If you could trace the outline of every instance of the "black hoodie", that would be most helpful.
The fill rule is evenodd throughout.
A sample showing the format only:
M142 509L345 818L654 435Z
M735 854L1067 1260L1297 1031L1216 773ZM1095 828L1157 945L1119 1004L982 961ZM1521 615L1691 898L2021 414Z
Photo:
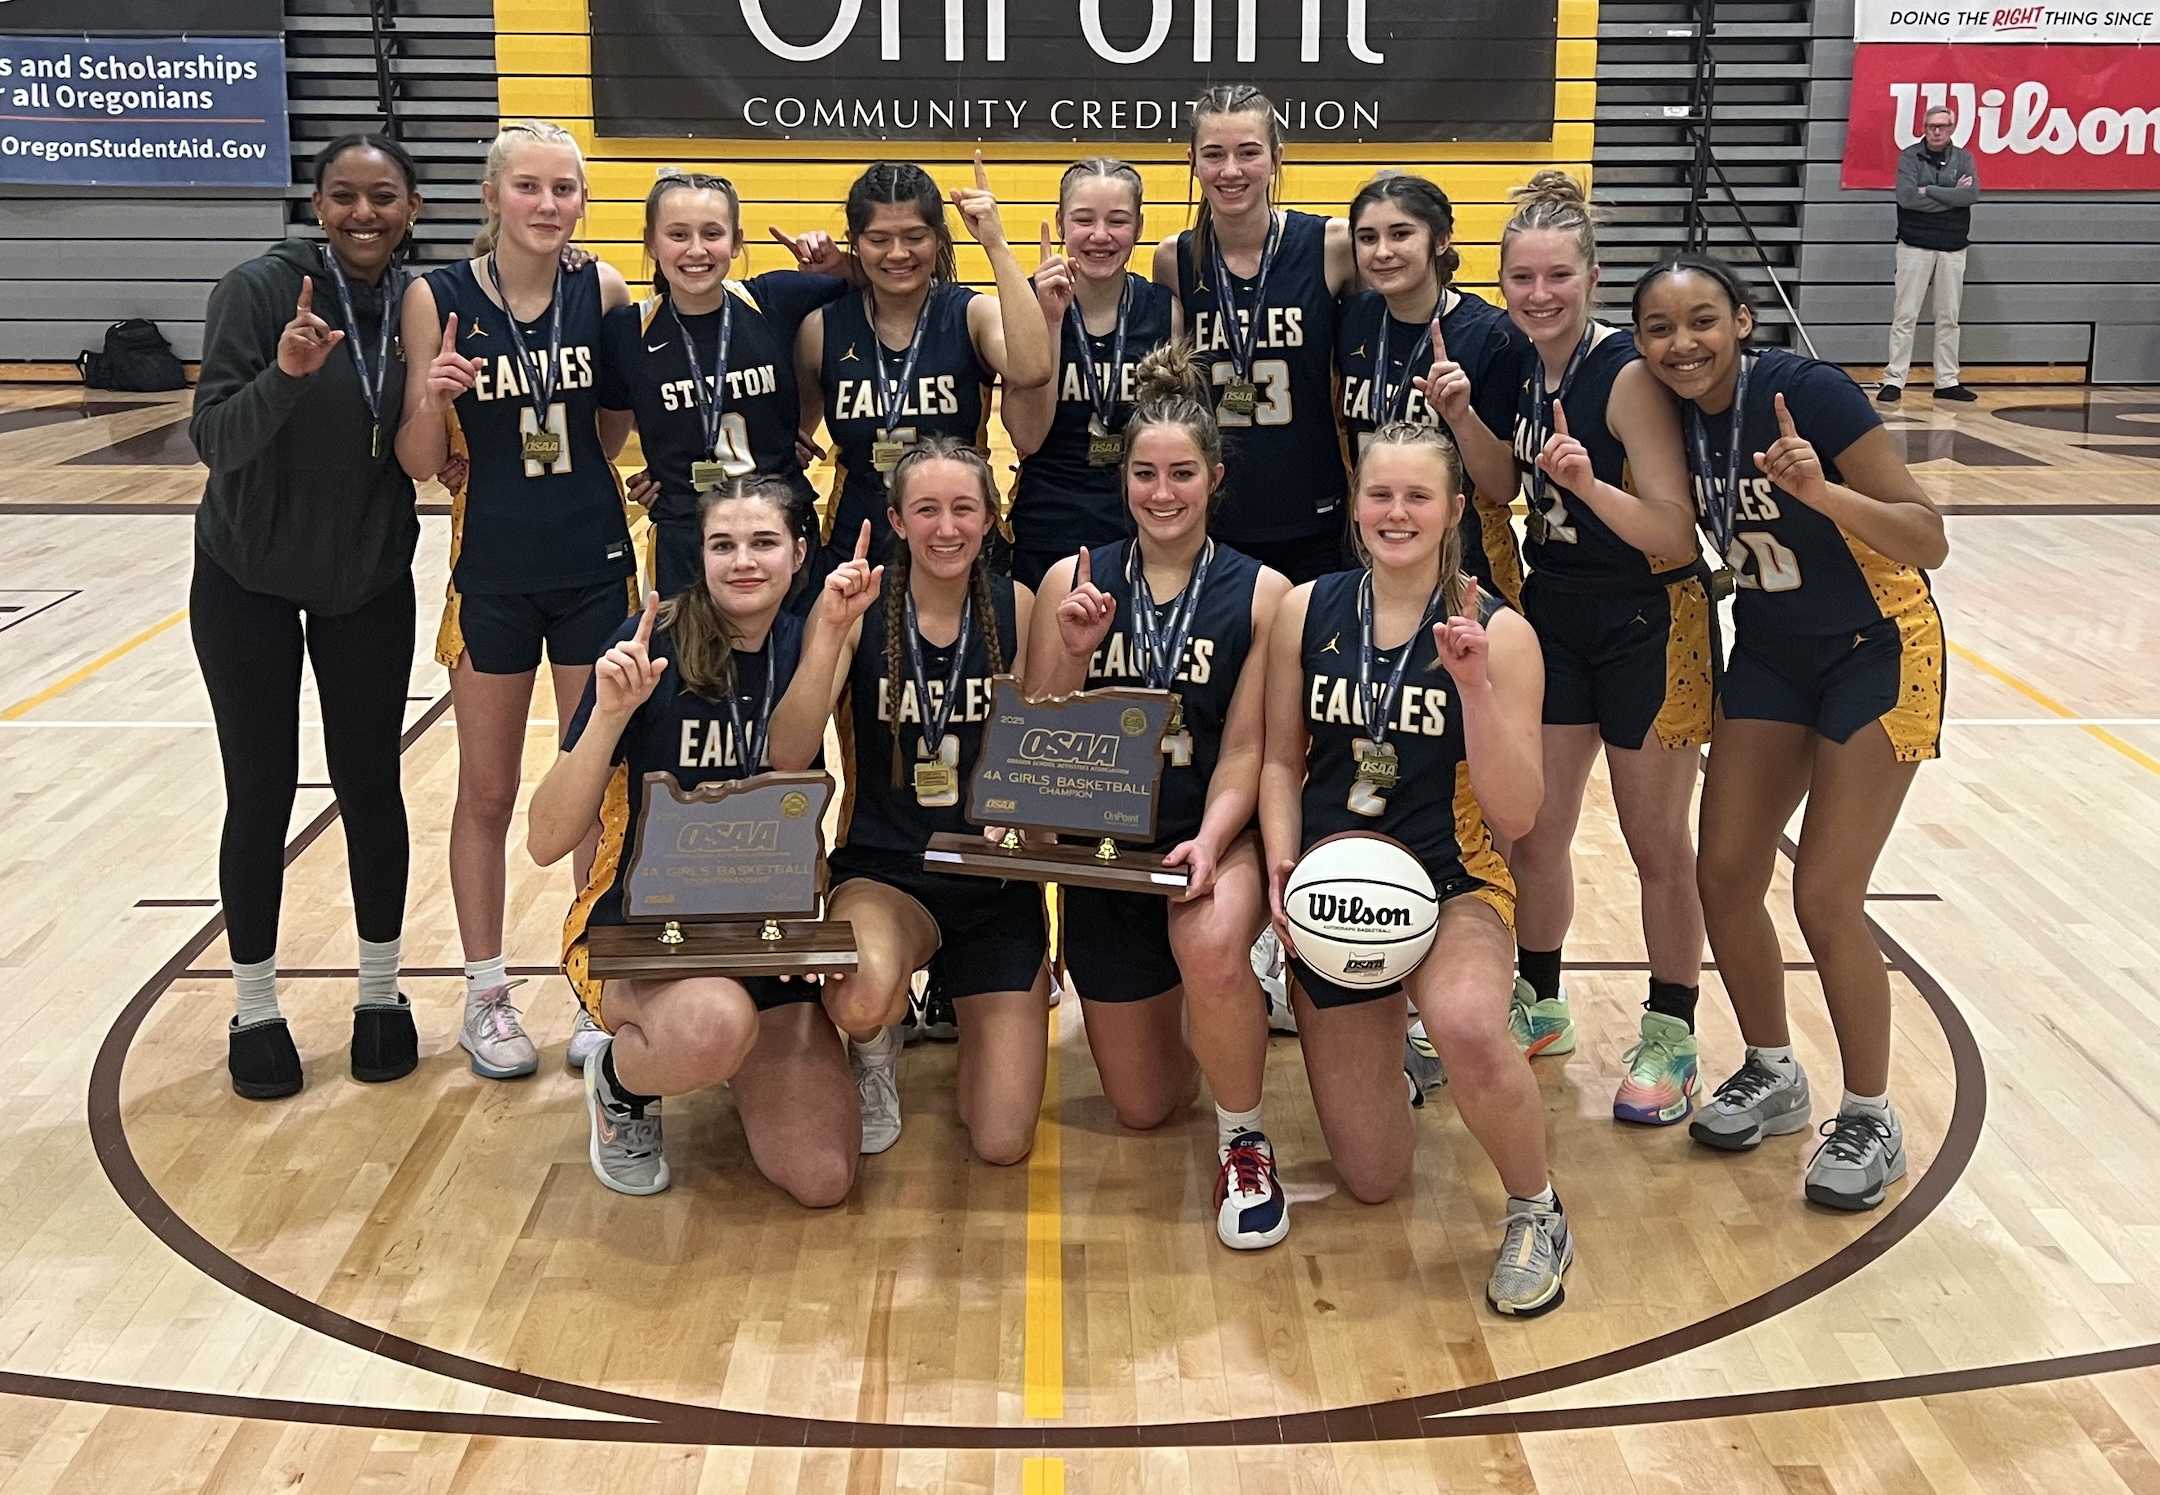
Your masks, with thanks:
M384 288L348 278L358 327L347 327L335 281L314 243L293 238L234 268L209 296L200 377L188 433L210 474L196 524L197 544L244 589L287 599L309 611L334 616L360 608L410 568L418 537L414 487L392 450L404 385L403 357L395 321L383 394L384 427L380 457L370 457L372 422L349 348L356 339L373 364L384 314ZM314 278L313 313L348 336L310 378L289 378L276 364L276 343L295 311L304 275Z

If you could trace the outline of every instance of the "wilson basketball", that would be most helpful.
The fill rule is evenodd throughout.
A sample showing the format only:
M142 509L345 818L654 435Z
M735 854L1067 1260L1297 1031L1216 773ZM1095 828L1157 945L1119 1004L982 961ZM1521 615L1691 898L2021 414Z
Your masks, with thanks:
M1408 848L1378 833L1353 831L1327 837L1310 848L1291 871L1284 899L1297 954L1318 973L1348 988L1378 988L1398 983L1419 965L1433 943L1440 904L1430 878Z

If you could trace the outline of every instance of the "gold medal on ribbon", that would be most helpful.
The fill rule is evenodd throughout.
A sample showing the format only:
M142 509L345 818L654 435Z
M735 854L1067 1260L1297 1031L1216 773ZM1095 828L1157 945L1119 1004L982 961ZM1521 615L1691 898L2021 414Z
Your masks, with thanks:
M906 440L893 437L874 439L871 450L873 467L881 474L890 476L913 443Z
M1250 416L1257 410L1258 398L1256 385L1249 378L1235 377L1227 384L1220 403L1221 410L1240 416Z
M717 460L693 461L689 470L692 486L700 491L715 490L724 486L730 475L726 464Z
M1346 806L1351 812L1370 818L1378 818L1387 808L1383 792L1395 788L1399 775L1399 761L1394 746L1359 738L1353 740L1353 755L1356 765L1355 777L1346 798Z
M1735 590L1736 574L1731 566L1721 566L1714 571L1710 579L1709 593L1713 601L1722 600L1731 596Z
M554 430L544 428L523 434L521 452L524 461L542 466L552 466L560 460L562 453L562 439Z

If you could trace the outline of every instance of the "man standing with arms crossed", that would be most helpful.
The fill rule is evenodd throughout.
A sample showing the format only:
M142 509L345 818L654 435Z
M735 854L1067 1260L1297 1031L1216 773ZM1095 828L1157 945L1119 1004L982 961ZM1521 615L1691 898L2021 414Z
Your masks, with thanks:
M1960 382L1958 356L1961 302L1972 204L1980 197L1976 165L1970 153L1950 142L1956 118L1949 108L1935 106L1924 114L1922 138L1903 151L1899 160L1895 193L1897 208L1895 290L1889 359L1876 400L1887 405L1898 403L1910 366L1917 319L1932 278L1934 285L1934 394L1937 399L1972 403L1978 397Z

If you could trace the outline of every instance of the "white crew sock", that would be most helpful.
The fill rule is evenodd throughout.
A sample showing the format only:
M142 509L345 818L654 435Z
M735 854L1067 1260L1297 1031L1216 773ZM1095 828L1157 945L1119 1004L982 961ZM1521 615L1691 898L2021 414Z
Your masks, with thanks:
M1516 1199L1546 1209L1557 1209L1558 1205L1556 1193L1548 1179L1547 1185L1537 1194L1532 1196L1510 1196L1511 1199Z
M874 1037L866 1041L861 1041L850 1038L850 1047L854 1054L866 1061L875 1062L891 1059L899 1044L899 1034L896 1027L888 1026L880 1029Z
M234 964L232 969L236 991L236 1026L243 1028L282 1018L279 1002L275 954L268 959L248 964Z
M481 961L467 961L464 968L466 975L466 999L469 1004L483 992L506 985L508 981L505 959L500 955Z
M1777 1047L1754 1047L1750 1051L1754 1056L1789 1079L1798 1071L1797 1060L1792 1047L1788 1045Z
M1218 1126L1218 1151L1226 1149L1234 1136L1241 1131L1261 1132L1262 1105L1257 1104L1249 1110L1240 1112L1229 1111L1218 1105L1214 1108Z
M400 1002L398 981L402 937L395 937L382 943L358 939L358 1006L397 1006Z
M1890 1119L1891 1112L1887 1093L1875 1096L1860 1096L1848 1089L1844 1093L1839 1109L1840 1114L1865 1114L1874 1116L1886 1122Z

